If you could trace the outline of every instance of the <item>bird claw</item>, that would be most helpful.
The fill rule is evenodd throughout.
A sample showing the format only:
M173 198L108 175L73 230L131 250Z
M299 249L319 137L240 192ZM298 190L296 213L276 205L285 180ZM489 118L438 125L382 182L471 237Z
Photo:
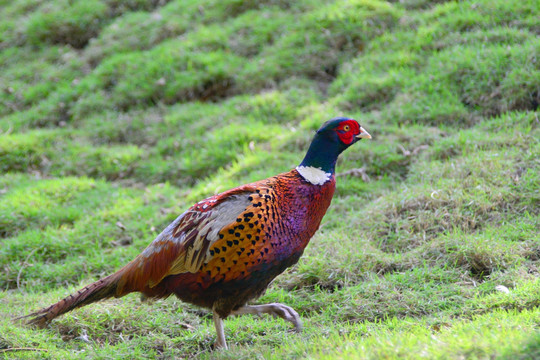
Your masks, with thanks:
M268 314L274 317L279 317L293 324L295 328L295 332L301 332L302 328L302 324L299 316L297 312L292 308L283 304L279 303L269 303L271 304L257 305L247 305L239 308L231 313L231 315L237 315L250 314L255 315Z
M292 323L295 328L295 332L302 332L302 324L299 316L297 312L292 308L283 304L277 303L266 304L267 313L272 315L274 317L279 317L283 319Z

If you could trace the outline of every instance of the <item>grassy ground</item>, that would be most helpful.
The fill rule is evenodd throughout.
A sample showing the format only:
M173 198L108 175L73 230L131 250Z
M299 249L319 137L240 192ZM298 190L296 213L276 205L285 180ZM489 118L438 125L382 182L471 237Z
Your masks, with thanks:
M537 111L540 100L540 4L532 0L429 1L425 0L261 1L73 0L0 0L0 269L0 357L65 359L198 358L248 359L319 358L414 359L418 358L529 359L540 358L540 122ZM225 321L230 352L211 351L215 336L210 314L171 298L148 305L133 295L80 309L53 322L46 330L31 329L10 319L54 302L78 288L117 269L139 253L170 221L194 202L221 190L288 170L300 163L314 130L325 120L342 114L358 119L375 138L351 148L338 163L338 188L332 206L300 262L276 280L258 303L280 301L296 308L304 320L304 333L294 335L281 319L242 317Z

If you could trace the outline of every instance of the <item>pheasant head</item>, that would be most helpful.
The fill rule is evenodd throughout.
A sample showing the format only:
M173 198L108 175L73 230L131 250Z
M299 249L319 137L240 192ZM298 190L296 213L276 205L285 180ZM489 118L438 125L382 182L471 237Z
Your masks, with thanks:
M338 157L342 152L353 144L362 139L371 139L371 135L355 120L347 118L339 117L325 122L316 133L304 159L296 169L306 180L316 185L321 185L329 179L335 172L335 165Z

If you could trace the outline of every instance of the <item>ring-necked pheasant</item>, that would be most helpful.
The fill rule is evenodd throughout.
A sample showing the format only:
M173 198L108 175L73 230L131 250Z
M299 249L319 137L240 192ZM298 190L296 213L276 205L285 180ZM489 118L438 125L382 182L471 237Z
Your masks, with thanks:
M194 205L176 219L137 257L117 272L85 287L55 304L28 315L33 317L28 323L42 327L58 316L76 308L110 297L120 297L132 292L140 292L148 297L161 298L174 294L182 300L212 310L217 334L216 347L227 348L222 320L231 315L268 313L282 318L294 324L296 330L300 330L301 322L297 312L283 304L245 305L251 300L262 294L271 281L284 270L298 261L310 239L316 231L331 202L335 188L334 168L339 154L360 139L372 137L354 119L336 118L325 122L317 132L304 159L299 166L292 170L267 179L238 187L208 198Z

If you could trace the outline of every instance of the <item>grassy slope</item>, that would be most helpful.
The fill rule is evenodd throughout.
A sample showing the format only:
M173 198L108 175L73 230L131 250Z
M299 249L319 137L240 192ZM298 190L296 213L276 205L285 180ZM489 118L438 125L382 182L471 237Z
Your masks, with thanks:
M471 2L409 0L397 1L360 0L335 2L262 0L258 2L229 1L0 0L0 267L5 275L0 278L0 349L23 347L47 349L39 352L2 352L6 358L172 358L176 357L225 358L499 358L525 359L540 357L540 235L540 153L538 107L540 100L540 7L537 1L480 0ZM32 330L9 319L44 306L121 266L142 250L163 227L194 201L229 187L278 173L297 165L320 122L338 114L356 117L375 137L347 152L339 162L338 190L329 214L299 264L280 277L259 302L282 301L298 309L306 325L303 334L291 334L283 320L245 317L226 320L226 331L232 350L218 353L210 351L215 335L210 315L172 298L147 306L134 295L78 310L55 321L47 330ZM498 284L508 287L509 294L495 290Z

